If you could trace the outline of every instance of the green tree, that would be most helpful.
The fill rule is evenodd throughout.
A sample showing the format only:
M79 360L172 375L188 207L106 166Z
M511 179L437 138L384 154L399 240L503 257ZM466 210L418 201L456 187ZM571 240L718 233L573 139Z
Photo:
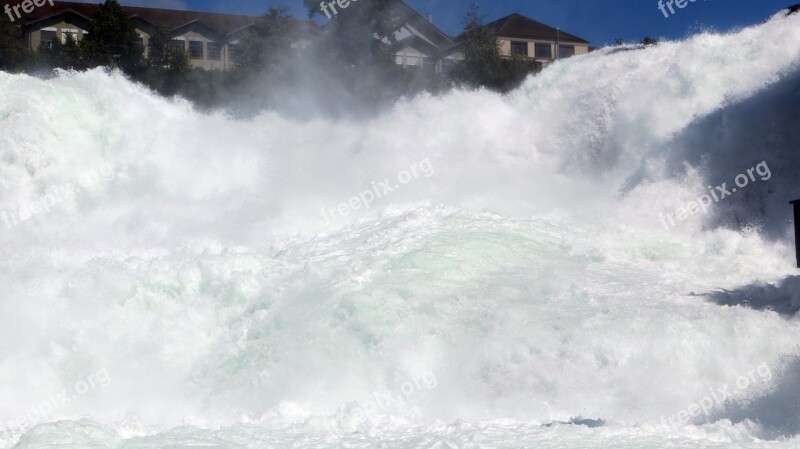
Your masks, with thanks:
M256 25L244 35L239 44L237 70L257 71L272 70L291 47L291 28L292 18L288 13L288 8L282 7L271 7L264 17L262 22Z
M296 51L292 48L293 30L293 18L288 14L289 9L282 7L271 7L258 23L252 27L240 38L236 48L236 65L234 69L222 74L192 73L188 84L182 92L196 99L205 107L222 101L236 104L237 113L253 113L264 108L273 106L273 96L276 91L287 84L286 79L293 80L296 76L286 74L293 70L288 67L291 59L297 56Z
M464 54L464 59L458 62L449 75L458 84L462 84L473 87L483 86L491 89L504 92L516 87L528 74L539 70L539 65L535 61L515 55L503 56L496 38L490 29L484 26L484 18L481 14L478 6L473 4L464 16L464 32L461 37L460 41Z
M82 53L79 44L74 40L72 36L68 36L64 44L56 38L53 39L49 46L41 46L38 51L37 60L37 65L42 68L51 69L56 68L82 70L87 67L82 57Z
M403 18L399 16L396 8L401 0L373 0L357 2L350 1L348 8L343 9L336 6L337 14L332 14L329 7L327 14L323 13L320 2L316 0L304 0L310 19L317 15L326 18L330 14L329 22L325 27L325 42L329 43L326 49L332 51L335 58L347 64L367 64L374 63L377 56L383 63L386 58L386 43L391 44L396 43L395 34L404 24Z
M640 43L646 46L655 45L659 43L661 41L657 38L649 37L649 36L644 38Z
M172 40L166 28L159 26L150 36L146 59L143 63L144 68L137 74L136 79L143 82L163 95L175 95L187 81L190 70L189 58L185 50L175 48L172 44Z
M490 85L495 84L500 75L499 71L502 57L499 45L496 38L489 29L484 26L484 18L477 5L472 4L463 18L464 32L460 43L464 53L464 59L458 62L451 73L454 80L472 86Z
M30 52L24 41L21 29L10 21L6 15L0 15L0 70L13 71L21 69L30 56Z
M337 14L332 14L331 7L327 8L330 18L320 9L320 0L304 0L311 18L318 16L328 19L321 36L309 51L309 62L319 68L319 78L327 85L324 94L331 102L371 108L393 100L408 90L410 77L404 75L403 70L394 63L392 48L396 43L395 33L405 24L398 8L401 0L364 0L356 2L351 1L346 9L336 6Z
M89 34L81 43L81 49L88 66L106 66L119 68L130 74L135 73L143 67L143 55L144 51L134 26L128 19L128 15L116 0L107 0L98 9L88 27Z

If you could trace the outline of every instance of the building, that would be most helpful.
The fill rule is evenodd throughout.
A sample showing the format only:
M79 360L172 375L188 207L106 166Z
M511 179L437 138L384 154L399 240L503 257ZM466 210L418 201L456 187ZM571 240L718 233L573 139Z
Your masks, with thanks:
M589 52L589 42L582 38L552 27L516 13L514 13L485 25L497 39L501 54L507 56L514 55L534 60L541 63L546 64L560 58L566 58L575 55L585 54ZM456 46L446 51L447 57L458 59L463 58L463 53L457 44Z
M235 65L237 56L236 51L238 41L250 28L259 23L262 17L123 6L133 23L147 54L149 38L158 26L163 26L168 30L176 47L184 49L188 54L191 66L212 70L228 70ZM47 3L22 17L21 25L26 41L30 48L35 50L44 45L50 45L54 38L64 43L69 35L78 42L87 35L88 25L98 8L97 4L70 2L54 2L53 7ZM296 37L295 46L307 45L322 30L312 21L293 20L292 24Z
M496 38L501 52L505 56L515 55L525 57L546 64L557 59L588 53L590 48L587 40L536 21L527 17L515 13L485 25ZM453 64L464 57L462 46L459 42L462 37L450 37L434 26L432 17L425 18L401 1L395 9L395 13L404 20L405 24L395 36L397 42L393 49L397 64L406 67L418 67L436 73L447 72Z
M398 2L393 11L403 22L403 26L396 32L394 37L396 42L391 50L394 55L396 64L406 67L417 67L432 73L441 73L446 70L448 63L453 58L445 56L447 51L455 46L456 42L433 24L432 16L425 18L403 2Z
M123 6L133 23L147 54L149 38L159 25L168 30L176 47L186 51L192 66L210 70L228 70L236 65L238 42L249 29L260 22L262 17L150 8ZM431 17L424 17L400 0L395 6L393 12L404 25L395 34L395 42L384 41L391 46L396 64L433 73L446 73L453 64L464 57L459 38L450 37L435 26ZM515 13L485 25L496 37L502 54L522 56L544 63L560 58L589 52L589 41ZM79 42L87 33L88 25L98 8L97 4L57 1L51 6L48 2L21 17L21 26L29 47L34 50L57 39L65 43L69 36ZM308 45L323 30L312 21L292 19L296 47Z

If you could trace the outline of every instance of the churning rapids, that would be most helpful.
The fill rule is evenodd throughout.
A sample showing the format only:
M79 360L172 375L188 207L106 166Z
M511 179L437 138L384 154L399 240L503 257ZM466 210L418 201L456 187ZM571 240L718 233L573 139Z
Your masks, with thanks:
M369 120L299 122L269 112L248 121L197 112L184 102L160 98L118 75L96 71L62 74L47 80L0 72L0 448L125 448L529 448L800 447L800 283L794 264L788 201L800 195L800 15L781 17L727 34L706 33L644 49L608 49L556 63L506 97L483 91L410 99ZM667 230L658 217L672 212L764 161L772 173ZM430 161L431 175L414 177L371 204L325 220L322 214L422 161Z

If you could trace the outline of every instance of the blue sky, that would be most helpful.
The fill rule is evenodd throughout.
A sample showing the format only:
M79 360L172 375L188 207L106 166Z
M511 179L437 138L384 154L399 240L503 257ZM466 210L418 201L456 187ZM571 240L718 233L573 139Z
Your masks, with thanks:
M678 39L705 29L724 31L762 22L782 8L800 0L697 0L682 9L675 8L676 13L668 18L659 10L657 0L441 0L407 0L408 4L424 15L432 14L436 25L449 35L458 34L461 30L461 19L471 3L476 3L489 21L517 12L584 38L596 46L611 43L618 37L630 41L637 41L646 36ZM123 4L145 6L247 14L263 14L269 6L289 6L296 17L307 18L301 0L122 0Z

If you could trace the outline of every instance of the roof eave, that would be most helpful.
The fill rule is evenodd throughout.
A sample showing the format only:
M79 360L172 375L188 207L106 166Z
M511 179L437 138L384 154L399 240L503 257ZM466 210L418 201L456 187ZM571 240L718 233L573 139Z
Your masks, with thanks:
M45 17L39 18L25 23L21 26L28 26L36 24L36 23L51 19L59 16L71 13L76 15L90 22L92 19L70 8Z

